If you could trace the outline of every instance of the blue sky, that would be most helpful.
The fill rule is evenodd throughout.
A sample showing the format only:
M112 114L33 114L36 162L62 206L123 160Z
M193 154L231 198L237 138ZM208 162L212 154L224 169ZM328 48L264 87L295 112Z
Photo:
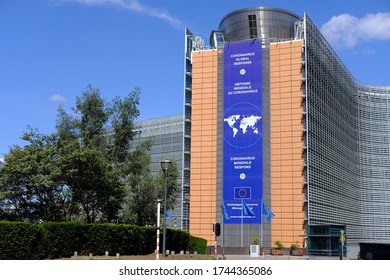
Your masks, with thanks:
M265 6L282 8L302 16L306 12L323 32L341 59L357 80L370 84L381 85L390 85L390 72L388 68L390 61L390 0L365 1L343 0L316 1L310 0L252 0L201 0L195 1L173 0L160 1L144 0L0 0L0 7L0 159L9 151L9 147L15 144L22 145L21 136L28 126L39 129L43 133L54 132L57 109L61 103L68 112L88 84L100 89L103 98L109 101L116 96L124 96L135 87L141 87L140 120L183 113L184 27L188 28L207 42L210 31L217 28L222 17L232 11L246 7Z

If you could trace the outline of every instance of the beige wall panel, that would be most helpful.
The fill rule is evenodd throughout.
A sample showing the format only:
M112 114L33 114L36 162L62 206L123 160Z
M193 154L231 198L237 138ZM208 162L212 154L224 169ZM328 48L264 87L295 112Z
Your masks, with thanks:
M212 146L203 146L202 148L202 152L210 153L211 152L215 151L215 148Z
M203 112L201 113L205 113L207 112L207 110L213 109L215 108L215 104L207 102L202 103L202 107L201 105ZM206 112L204 112L205 110Z
M213 73L209 73L208 75L205 75L201 78L203 79L203 83L204 83L207 84L205 83L209 84L210 87L212 87L212 83L215 81L212 76Z
M209 245L213 245L214 238L211 225L215 223L216 215L215 211L216 195L216 143L217 89L217 51L201 51L199 52L193 52L192 68L194 73L196 73L195 80L193 74L192 103L193 101L191 136L191 174L190 185L191 189L190 208L190 233L208 240ZM197 172L198 176L193 176L193 172ZM194 111L194 103L196 104ZM193 170L196 166L196 171Z
M213 125L215 124L215 120L211 119L203 119L201 120L202 126L207 125L207 126L209 125ZM213 108L210 109L215 109L215 106L217 105L213 104ZM205 127L203 127L203 130L205 130Z
M291 112L291 110L287 111L289 112L283 111L279 116L281 121L286 123L291 122L299 122L300 124L302 117L300 113L292 115Z
M195 82L197 83L193 83L192 86L192 91L194 95L194 92L199 92L200 89L202 89L202 85L203 86L201 82Z
M200 180L201 176L201 173L194 172L196 173L191 173L191 178L195 181L193 182L198 182L195 180Z
M202 66L205 70L205 68L210 68L214 66L215 65L213 61L211 60L207 61L204 61L202 65ZM214 72L213 68L212 70L211 68L210 71Z
M271 44L270 49L271 67L270 71L271 91L271 113L270 117L271 123L271 207L276 216L272 221L272 241L280 240L285 246L289 246L296 241L303 242L303 232L302 228L303 220L302 203L303 205L302 184L303 180L301 171L303 162L301 157L303 144L302 141L302 96L301 87L302 83L301 78L301 41L296 42L287 42L276 44Z

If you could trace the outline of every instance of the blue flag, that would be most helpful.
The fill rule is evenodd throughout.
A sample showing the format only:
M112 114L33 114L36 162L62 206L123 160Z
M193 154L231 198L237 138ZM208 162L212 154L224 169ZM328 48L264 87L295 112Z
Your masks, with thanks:
M166 211L166 215L168 218L172 218L172 217L168 210Z
M254 211L243 201L242 205L243 207L243 215L245 216L249 216L254 217L255 215Z
M267 218L267 220L269 223L274 216L275 216L268 208L265 204L266 203L262 203L263 207L262 206L263 212L263 216L264 214Z
M226 210L224 203L222 205L224 219L226 220L230 220L230 218Z

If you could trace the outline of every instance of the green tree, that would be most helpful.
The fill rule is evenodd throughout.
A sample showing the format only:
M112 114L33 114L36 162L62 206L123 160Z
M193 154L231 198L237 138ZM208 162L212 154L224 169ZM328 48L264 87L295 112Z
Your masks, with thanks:
M73 110L75 117L70 116L60 107L57 118L57 131L59 135L62 156L65 160L63 174L65 174L64 179L72 191L72 217L81 209L84 219L89 222L98 221L136 220L137 214L129 205L134 190L133 186L142 186L142 180L146 180L149 172L151 142L147 141L136 147L131 146L135 134L134 129L134 121L139 115L138 107L140 90L137 88L132 91L124 98L115 97L110 104L101 98L99 90L89 85L81 97L77 97L76 106Z
M109 143L108 150L109 160L113 163L120 165L129 160L131 144L134 138L135 133L134 130L134 121L139 115L139 111L137 107L139 104L139 99L140 91L138 87L131 92L123 100L118 97L115 98L109 110L110 114L111 125L110 125L112 133L108 133L112 136Z
M82 142L84 146L88 147L93 148L103 149L105 144L105 125L108 121L109 113L107 108L105 105L105 101L101 98L99 89L94 88L90 85L88 85L87 90L83 92L81 97L76 97L76 107L72 110L81 117L74 122L79 130L79 134Z
M178 184L177 179L179 175L179 171L175 160L171 160L172 163L170 167L167 172L167 180L166 178L167 184L167 210L173 210L175 205L178 194L180 189L180 185ZM164 187L165 183L164 172L161 170L156 178L158 186L160 186L158 195L160 198L164 198Z
M151 160L149 152L153 142L149 139L139 145L131 152L129 161L125 168L125 172L131 175L127 176L128 191L127 202L125 210L126 212L124 217L131 217L131 219L126 218L123 222L129 222L141 225L150 225L155 223L156 215L153 205L155 204L157 193L157 189L155 180L151 174L150 170Z
M125 193L122 182L111 165L106 160L100 150L87 147L81 147L81 148L62 158L61 163L63 179L70 188L72 195L72 207L73 211L81 208L84 215L85 221L89 223L98 221L111 222L117 220L119 211L124 198Z
M91 222L113 222L117 221L134 222L141 225L154 224L156 220L155 206L157 198L162 198L163 177L161 172L155 179L151 174L150 170L152 139L147 140L137 146L133 146L134 133L134 120L140 115L138 110L140 90L136 88L123 98L115 97L111 103L107 103L100 95L100 90L89 85L76 100L76 105L73 109L74 116L67 113L62 107L58 108L56 127L56 133L49 135L43 135L34 130L24 134L22 138L29 143L24 147L14 146L5 157L6 163L0 170L0 218L19 220L40 221L54 221L73 220ZM167 204L169 209L173 209L179 187L177 183L178 171L175 162L168 172Z
M66 209L70 202L69 194L69 190L65 182L61 180L60 169L57 145L57 138L55 134L47 136L39 134L37 130L31 130L23 135L22 139L29 143L24 147L14 146L5 157L6 164L0 170L0 203L3 213L3 218L14 220L23 220L35 222L42 221L64 221L66 218Z
M66 112L60 104L58 110L56 124L56 128L58 137L60 141L60 144L65 145L69 144L69 142L78 141L79 135L77 129L77 123L75 119L74 119L68 114ZM62 140L63 143L61 143Z
M132 161L133 167L134 170L138 170L139 174L133 174L130 179L131 193L128 205L128 211L134 214L131 221L139 225L155 225L157 220L156 207L157 198L163 200L164 196L164 188L165 180L163 171L160 171L157 175L153 177L150 172L149 167L151 162L149 157L144 153L143 149L149 150L149 146L153 144L150 140L137 147L139 148L133 153L137 155L135 158L136 160ZM174 208L180 187L177 181L179 174L176 162L172 159L172 164L167 173L167 210L173 210ZM161 215L163 215L163 207L161 207Z

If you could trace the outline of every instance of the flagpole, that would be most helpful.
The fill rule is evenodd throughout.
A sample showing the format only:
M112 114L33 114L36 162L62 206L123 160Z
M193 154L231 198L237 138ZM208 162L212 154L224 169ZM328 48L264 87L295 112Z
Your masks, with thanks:
M263 247L263 205L264 207L263 202L263 198L261 198L261 220L260 235L260 246Z
M222 214L221 212L222 216L222 244L222 258L224 261L224 254L225 238L225 231L224 214L224 206L221 206ZM222 205L224 205L224 203L222 200Z
M243 202L243 198L242 200L242 204L241 219L241 247L243 247L243 206L244 208Z
M222 211L222 221L223 233L223 237L222 235L223 241L222 240L223 244L222 251L223 258L224 260L224 255L225 239L225 229L226 227L225 222L225 218L227 221L231 219L230 218L227 212L226 211L224 202L222 199L222 207L221 205Z

